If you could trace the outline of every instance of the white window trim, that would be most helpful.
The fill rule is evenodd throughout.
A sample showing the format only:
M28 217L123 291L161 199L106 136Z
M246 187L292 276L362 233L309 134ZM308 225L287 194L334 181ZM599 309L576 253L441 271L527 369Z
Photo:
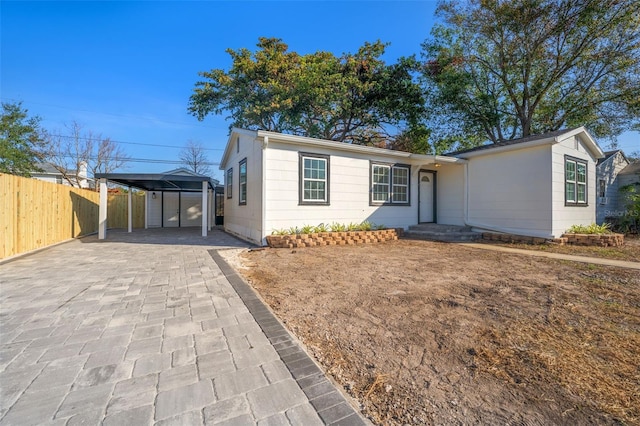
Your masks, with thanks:
M247 178L247 158L245 158L239 162L239 180L238 178L239 186L238 184L239 190L239 194L238 198L239 200L239 205L247 205L247 193L248 189ZM243 164L245 169L244 176L244 184L242 179L243 177L242 168ZM244 187L244 195L243 192L243 185Z
M587 161L573 157L565 156L563 175L564 173L564 188L565 206L588 206L588 165ZM567 179L567 163L574 163L574 180ZM567 199L567 185L569 184L573 185L574 191L574 199L572 200ZM585 178L584 182L579 182L578 177L578 165L584 166L584 174ZM578 194L578 187L584 187L584 200L580 202Z
M299 205L329 205L330 195L330 157L326 155L307 153L299 153ZM306 159L324 161L325 179L311 178L305 178L304 174L305 166L304 164ZM324 199L307 199L304 194L305 182L324 182Z
M410 205L411 166L406 164L393 164L376 162L370 161L370 177L369 181L370 193L370 205L380 206L381 205L395 205L399 206L401 205L406 206ZM374 167L378 167L389 168L388 196L386 201L374 200L374 185L385 185L380 183L374 183ZM406 170L407 176L407 184L394 184L394 179L396 171L401 169ZM402 187L406 188L406 200L398 201L394 201L394 189L398 187Z

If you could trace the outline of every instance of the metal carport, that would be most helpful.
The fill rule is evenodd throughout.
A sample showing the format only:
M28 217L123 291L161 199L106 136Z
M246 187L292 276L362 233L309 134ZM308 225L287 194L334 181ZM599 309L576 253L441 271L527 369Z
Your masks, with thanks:
M145 191L145 198L149 192L158 191L169 192L173 191L188 192L202 192L202 236L206 237L209 229L208 220L208 199L209 189L215 189L209 177L201 175L183 175L170 173L152 174L103 173L96 173L95 178L99 180L100 199L99 208L99 216L98 239L105 239L107 230L107 181L116 183L128 187L128 232L132 232L132 210L131 187Z

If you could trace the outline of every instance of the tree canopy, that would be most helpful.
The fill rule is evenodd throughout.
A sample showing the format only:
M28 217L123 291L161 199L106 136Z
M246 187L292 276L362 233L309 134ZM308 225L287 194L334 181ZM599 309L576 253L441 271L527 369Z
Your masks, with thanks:
M260 38L255 53L247 49L227 50L233 62L229 71L218 69L199 73L205 80L197 82L190 98L189 111L201 121L209 114L227 114L232 126L250 129L260 129L359 144L386 144L389 140L406 149L424 151L428 134L423 124L425 102L421 88L412 74L417 62L409 58L402 58L396 63L388 65L382 59L386 46L383 42L366 43L355 53L346 53L339 57L331 53L321 51L304 55L289 51L287 46L280 38Z
M28 117L28 110L22 108L22 103L2 103L2 111L0 119L0 172L23 176L30 177L32 172L39 171L38 165L43 159L44 144L39 126L40 118L36 116Z
M462 2L453 0L440 3L436 14L444 21L432 29L432 37L423 44L423 75L429 94L430 124L440 150L462 145L477 144L487 139L494 142L584 125L597 137L610 137L640 126L640 2L633 0L517 0L510 1L476 0Z

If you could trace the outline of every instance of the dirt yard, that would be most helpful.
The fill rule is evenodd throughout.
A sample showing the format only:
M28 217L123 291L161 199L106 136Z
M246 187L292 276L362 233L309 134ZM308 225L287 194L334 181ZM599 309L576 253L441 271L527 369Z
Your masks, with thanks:
M518 424L537 425L560 424L640 424L640 274L636 271L485 251L451 244L403 240L376 245L323 247L302 249L270 249L241 253L234 263L273 309L323 366L362 406L363 411L374 423L388 425L417 424Z

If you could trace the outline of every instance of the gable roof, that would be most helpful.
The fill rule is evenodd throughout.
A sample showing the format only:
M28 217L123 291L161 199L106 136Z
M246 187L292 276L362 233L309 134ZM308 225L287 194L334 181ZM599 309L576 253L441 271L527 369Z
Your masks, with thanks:
M266 148L271 140L283 143L307 147L323 148L338 151L345 151L355 153L410 159L428 162L455 163L462 163L467 162L463 159L439 155L428 155L368 146L302 136L259 130L250 130L233 128L229 136L226 147L220 162L220 169L224 170L237 138L241 135L247 136L260 143Z
M597 166L599 166L603 163L614 157L615 157L615 155L619 153L623 156L624 160L628 162L629 164L629 161L622 150L611 150L613 151L608 151L604 152L604 158L600 158L597 163Z
M591 152L595 158L602 158L604 154L593 138L589 134L584 127L580 127L572 129L566 129L550 132L540 135L532 135L527 137L489 144L445 154L447 155L465 158L481 155L492 154L498 152L508 151L548 144L554 144L570 138L576 136L584 143Z

